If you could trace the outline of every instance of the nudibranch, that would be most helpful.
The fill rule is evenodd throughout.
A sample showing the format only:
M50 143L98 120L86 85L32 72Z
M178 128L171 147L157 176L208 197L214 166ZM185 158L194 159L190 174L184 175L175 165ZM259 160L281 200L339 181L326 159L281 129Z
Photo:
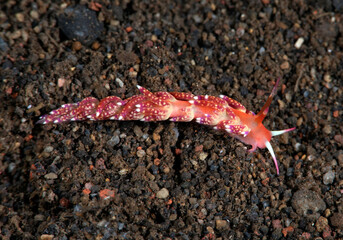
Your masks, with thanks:
M253 146L249 151L252 152L259 148L267 148L272 156L278 175L279 171L278 163L270 141L272 137L294 130L296 128L292 128L276 131L269 131L262 123L267 114L273 98L276 94L280 79L278 79L273 89L266 102L258 114L249 111L239 102L221 94L219 97L204 95L195 96L191 93L179 92L157 92L153 93L140 86L137 86L142 95L136 95L124 100L115 96L110 96L100 100L93 97L89 97L77 103L64 104L58 109L52 111L48 114L40 117L39 124L60 123L71 121L94 120L120 120L124 121L133 120L139 120L148 122L168 120L178 122L189 122L193 120L200 124L208 125L218 130L222 130L244 143Z

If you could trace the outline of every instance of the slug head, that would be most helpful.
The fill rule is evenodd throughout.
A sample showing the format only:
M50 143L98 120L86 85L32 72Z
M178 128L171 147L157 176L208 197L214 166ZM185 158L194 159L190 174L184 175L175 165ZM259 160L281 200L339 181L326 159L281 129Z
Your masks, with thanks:
M277 170L277 174L279 175L279 169L277 160L275 156L275 154L271 145L270 142L271 137L279 135L295 130L295 128L296 127L283 130L273 131L268 131L262 124L262 122L268 113L269 107L273 99L277 92L277 88L279 84L280 80L280 78L278 78L276 83L271 93L266 102L260 111L256 116L256 120L257 124L262 125L261 130L262 137L257 138L259 142L258 144L262 146L267 147L273 159L275 166Z
M295 128L291 128L283 130L275 131L270 131L266 129L262 122L268 113L269 107L273 99L277 92L277 88L281 79L279 77L271 93L266 102L260 111L257 115L249 114L235 111L240 118L242 122L250 128L250 133L246 136L234 136L243 142L252 146L252 148L248 151L252 152L256 150L256 148L267 148L272 156L278 175L279 175L279 169L277 160L273 149L270 143L271 137L279 135L295 130Z

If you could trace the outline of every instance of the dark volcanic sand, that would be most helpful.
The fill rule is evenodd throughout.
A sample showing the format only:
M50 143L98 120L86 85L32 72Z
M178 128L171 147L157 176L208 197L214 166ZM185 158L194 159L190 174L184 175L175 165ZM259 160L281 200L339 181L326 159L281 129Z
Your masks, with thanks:
M340 0L304 1L204 1L166 1L162 2L136 1L115 2L101 1L94 3L67 1L17 1L9 0L0 2L0 74L1 78L0 109L0 239L271 239L343 239L343 126L342 121L343 83L343 4ZM280 176L277 175L269 153L264 149L251 154L245 150L249 147L232 138L195 123L89 121L64 124L35 125L40 116L64 104L92 96L100 99L110 95L126 98L138 93L137 83L152 91L189 91L196 95L207 94L216 96L224 94L237 100L254 112L258 112L266 100L277 77L281 77L282 83L264 123L267 128L277 130L297 126L296 131L272 139L272 143L280 164Z

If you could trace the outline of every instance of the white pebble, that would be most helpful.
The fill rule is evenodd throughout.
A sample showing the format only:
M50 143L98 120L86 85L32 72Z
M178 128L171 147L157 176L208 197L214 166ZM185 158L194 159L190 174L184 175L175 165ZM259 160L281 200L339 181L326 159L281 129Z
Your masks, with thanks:
M51 180L59 178L57 177L59 176L55 173L49 173L44 176L47 180Z
M168 197L169 196L169 192L168 189L164 188L161 189L161 190L157 192L156 197L160 199L164 199Z
M302 37L298 38L298 39L295 44L295 48L299 49L302 45L304 43L304 39L305 38Z
M295 149L298 153L300 151L302 147L301 143L296 142L298 143L295 144Z
M115 80L116 82L119 86L121 89L124 85L124 84L121 79L117 78Z
M332 184L334 180L335 176L335 173L334 172L330 170L329 172L328 170L328 172L324 174L323 179L323 183L326 185Z

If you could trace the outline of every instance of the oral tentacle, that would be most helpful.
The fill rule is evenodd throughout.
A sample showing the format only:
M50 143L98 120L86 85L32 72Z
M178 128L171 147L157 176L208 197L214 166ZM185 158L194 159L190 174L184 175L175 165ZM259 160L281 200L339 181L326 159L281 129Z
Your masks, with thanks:
M267 141L266 140L265 145L269 151L272 157L277 171L277 175L279 175L279 169L277 160L275 156L275 154L271 145L269 141Z
M285 133L288 132L292 131L296 129L295 127L291 128L282 130L272 131L271 132L272 136L277 136Z

